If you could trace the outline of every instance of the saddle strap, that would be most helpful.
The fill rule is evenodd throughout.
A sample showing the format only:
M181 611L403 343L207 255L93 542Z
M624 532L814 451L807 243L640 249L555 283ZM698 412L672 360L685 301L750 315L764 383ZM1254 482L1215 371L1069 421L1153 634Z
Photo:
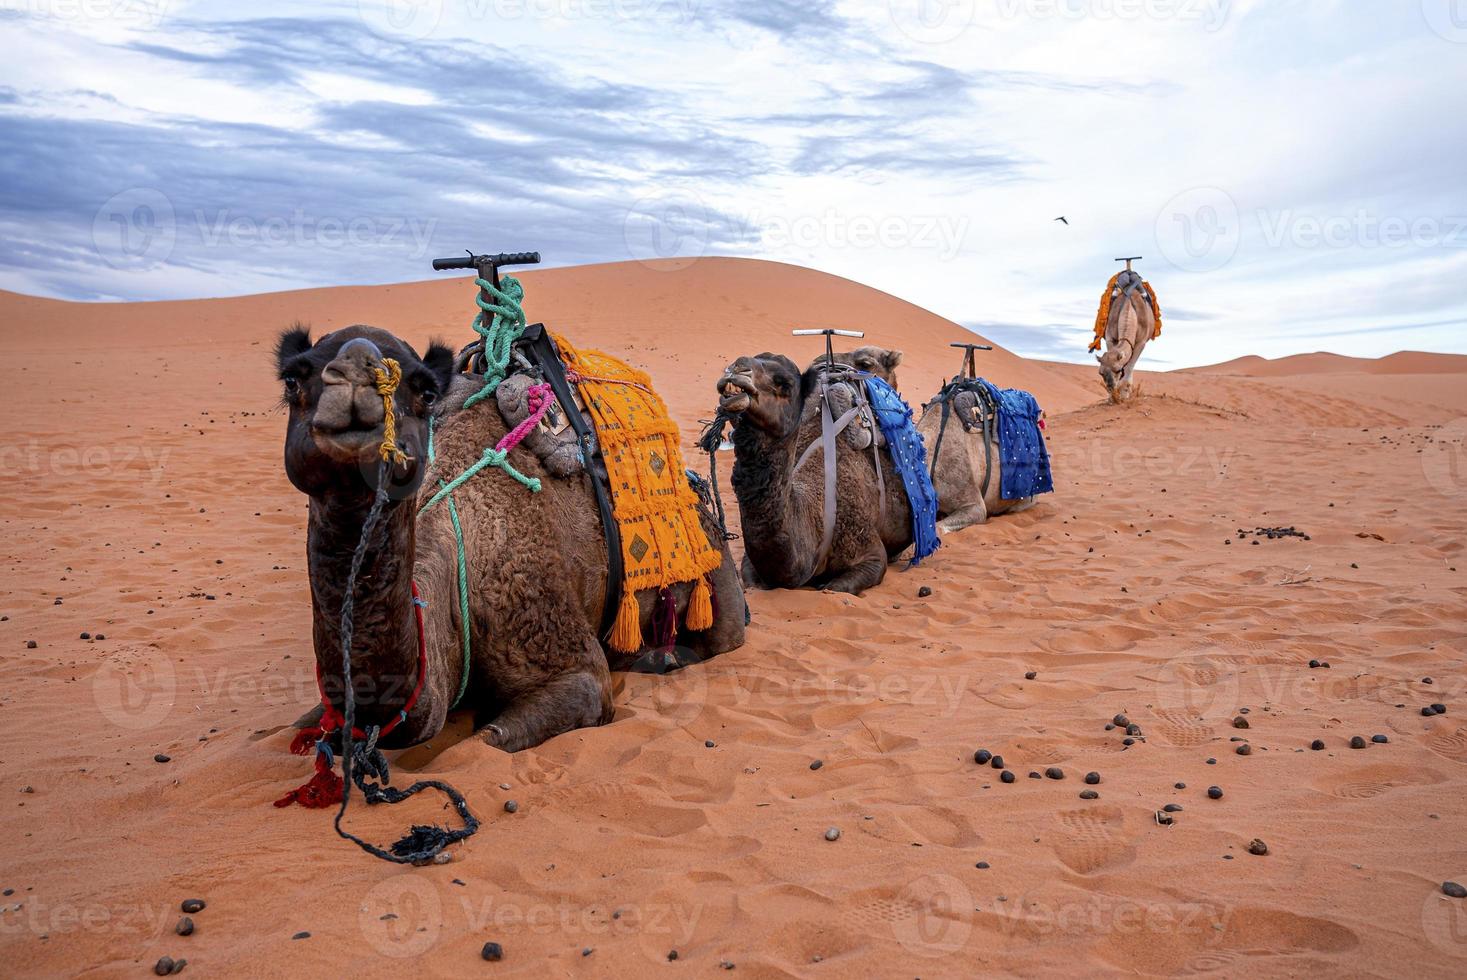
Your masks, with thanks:
M615 520L609 489L600 472L605 470L604 460L600 470L590 464L592 459L600 456L599 443L578 408L557 350L542 322L528 325L520 338L544 379L552 388L578 438L587 474L591 482L607 545L607 580L599 636L603 641L610 636L621 602L624 583L624 562L619 528Z
M836 473L837 467L836 438L860 412L860 404L844 412L838 420L833 417L828 399L822 389L821 402L821 438L810 443L797 462L793 472L797 473L818 448L824 454L824 524L821 545L815 568L815 574L823 572L833 540L836 516Z

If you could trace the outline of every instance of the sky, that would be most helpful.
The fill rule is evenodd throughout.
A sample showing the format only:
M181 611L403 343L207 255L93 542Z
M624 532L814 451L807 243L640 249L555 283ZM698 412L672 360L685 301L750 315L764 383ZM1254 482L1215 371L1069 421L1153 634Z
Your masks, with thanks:
M967 326L1024 355L1083 362L1097 300L1119 257L1132 255L1159 295L1167 330L1145 357L1157 369L1320 350L1370 357L1405 349L1467 352L1467 0L356 0L234 3L182 0L0 0L0 289L77 300L153 300L431 278L430 259L465 251L540 250L547 266L726 254L796 263L878 287Z

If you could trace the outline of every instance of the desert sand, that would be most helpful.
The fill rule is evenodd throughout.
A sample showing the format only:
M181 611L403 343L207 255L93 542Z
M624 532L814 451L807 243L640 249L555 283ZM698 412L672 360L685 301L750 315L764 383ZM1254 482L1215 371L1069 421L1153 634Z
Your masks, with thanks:
M509 757L470 739L467 716L429 744L395 755L396 779L445 778L464 792L485 826L446 865L407 870L372 859L333 834L330 813L270 805L309 774L309 762L287 753L291 722L316 700L304 547L306 500L287 483L279 461L284 422L269 352L278 330L299 318L319 332L362 321L413 341L468 339L473 287L461 275L431 281L180 302L78 304L0 293L0 324L13 416L4 439L0 793L0 950L6 975L144 976L164 954L202 976L724 976L774 977L1040 975L1452 976L1467 972L1467 903L1441 894L1443 880L1467 881L1467 555L1467 358L1411 352L1371 363L1325 355L1141 376L1142 397L1124 408L1106 404L1094 366L1043 364L998 349L980 361L988 378L1033 391L1047 410L1057 492L1029 511L948 536L938 554L858 598L809 591L755 592L747 646L671 676L616 674L616 720ZM819 348L790 327L855 327L906 354L899 387L916 406L955 368L962 327L857 283L770 262L714 259L657 266L629 263L523 273L531 318L650 370L691 445L720 369L737 355L775 349L805 361ZM414 823L449 820L436 798L347 813L350 828L385 845ZM206 900L188 937L173 931L188 898ZM978 748L1002 755L1016 782L973 762ZM1108 723L1121 712L1143 732L1131 745ZM1255 527L1293 526L1310 537L1255 538ZM480 960L485 941L503 944L502 962ZM1153 815L1179 803L1169 827Z

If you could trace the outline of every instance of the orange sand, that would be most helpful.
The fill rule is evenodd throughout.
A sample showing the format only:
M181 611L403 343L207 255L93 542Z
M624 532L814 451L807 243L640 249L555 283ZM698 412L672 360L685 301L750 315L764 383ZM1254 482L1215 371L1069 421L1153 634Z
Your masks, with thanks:
M319 331L366 320L420 344L432 334L465 341L473 289L462 277L429 282L181 302L82 305L0 293L0 327L13 411L4 446L0 794L1 951L7 975L144 976L161 954L189 959L188 976L722 976L725 960L743 977L1206 974L1461 975L1467 968L1467 904L1440 895L1442 880L1467 881L1467 576L1458 571L1467 525L1467 369L1462 358L1417 353L1360 363L1325 355L1142 377L1143 399L1123 409L1104 404L1094 366L1048 365L998 350L981 358L989 378L1034 391L1048 411L1058 492L1031 511L950 536L937 556L859 598L810 592L756 593L746 647L672 676L617 675L617 720L509 757L466 738L469 722L395 760L400 783L430 775L458 785L486 824L448 866L404 870L370 859L331 833L329 814L269 806L309 772L287 749L289 723L315 699L304 554L305 499L284 480L270 347L279 328L299 317ZM777 349L805 361L818 345L787 336L790 327L864 327L868 341L906 350L900 388L917 403L958 363L947 343L970 335L924 310L842 279L762 261L705 260L679 270L622 264L524 273L531 317L650 369L691 443L719 370L736 355ZM348 816L352 829L383 843L444 812L428 800ZM1001 754L1019 778L1010 786L971 759L980 746ZM1258 525L1296 525L1313 539L1233 540ZM180 900L205 898L193 936L174 935ZM1105 724L1121 711L1145 731L1130 749ZM1086 771L1101 772L1098 801L1079 800ZM1391 743L1353 752L1348 737L1379 733ZM498 965L478 959L487 939L507 950ZM1154 810L1182 803L1172 827L1157 826ZM1419 716L1432 701L1448 703L1447 716ZM1063 766L1064 781L1027 777Z

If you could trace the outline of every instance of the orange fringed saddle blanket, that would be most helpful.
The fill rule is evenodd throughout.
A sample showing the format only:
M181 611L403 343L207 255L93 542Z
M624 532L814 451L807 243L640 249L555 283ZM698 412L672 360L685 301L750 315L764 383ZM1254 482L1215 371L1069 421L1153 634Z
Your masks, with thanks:
M1113 294L1120 276L1125 273L1117 273L1108 283L1100 300L1094 328L1094 338L1088 349L1092 353L1102 347L1109 318ZM1143 281L1143 286L1151 303L1155 324L1152 339L1159 337L1162 331L1162 313L1154 290L1149 282Z
M609 476L614 517L619 528L624 561L623 596L608 644L619 652L634 653L642 646L638 589L663 588L682 582L696 582L687 612L686 627L691 630L705 630L714 623L708 575L720 566L723 554L711 546L699 520L698 497L689 484L679 446L679 431L664 403L651 386L650 376L601 351L575 349L561 335L553 337L570 382L575 384L592 420Z

